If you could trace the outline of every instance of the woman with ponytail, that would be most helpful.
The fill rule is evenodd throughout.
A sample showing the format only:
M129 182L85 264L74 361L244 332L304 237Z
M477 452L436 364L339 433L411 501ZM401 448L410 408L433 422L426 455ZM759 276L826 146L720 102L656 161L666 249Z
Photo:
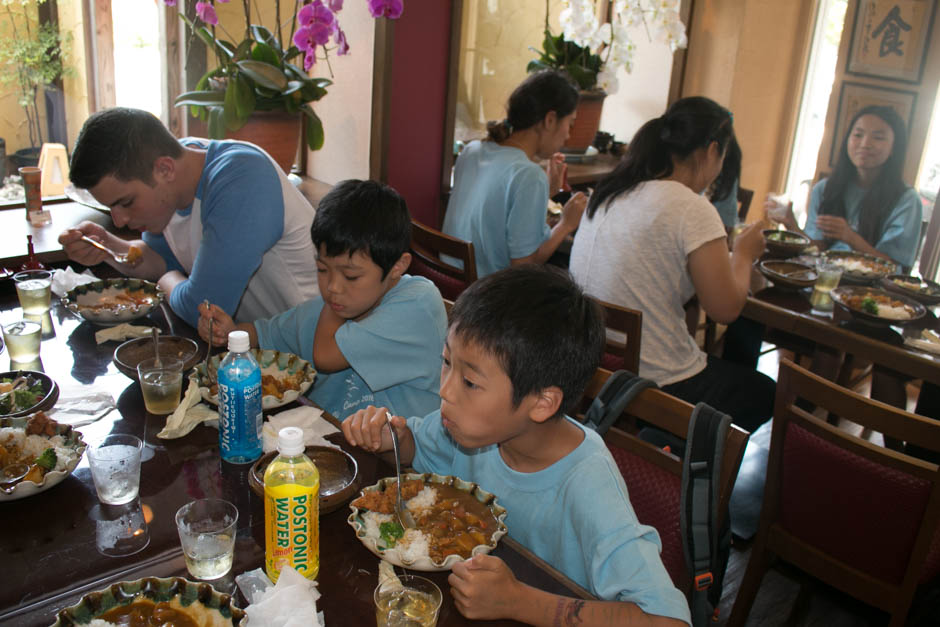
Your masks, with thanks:
M566 165L558 152L565 142L574 119L578 96L577 90L565 76L557 72L547 70L532 74L513 91L508 104L507 118L501 122L488 122L488 136L485 140L470 142L460 154L455 167L455 183L449 201L442 229L447 234L473 243L478 278L520 263L545 263L564 238L577 228L586 203L586 196L575 193L565 205L559 224L550 229L546 222L548 198L561 190ZM548 173L537 162L548 159Z
M736 237L729 256L725 230L720 217L702 192L712 187L714 197L722 197L740 176L740 160L725 160L726 151L735 142L732 114L708 98L692 97L674 102L662 116L644 124L634 137L621 164L598 184L576 234L570 260L571 273L587 292L599 299L643 311L639 375L657 382L665 391L693 403L703 401L732 416L735 424L752 431L772 415L775 385L772 379L748 367L707 356L687 332L683 306L694 295L710 318L727 325L738 317L746 301L753 261L763 253L764 243L759 224L753 224Z
M789 230L803 233L812 239L821 249L854 250L894 261L907 270L913 266L920 243L922 208L918 193L903 182L903 168L907 145L907 134L904 122L894 109L888 106L867 106L858 111L851 121L832 176L817 183L812 190L805 229L799 229L791 207L770 200L764 205L769 216L782 222Z

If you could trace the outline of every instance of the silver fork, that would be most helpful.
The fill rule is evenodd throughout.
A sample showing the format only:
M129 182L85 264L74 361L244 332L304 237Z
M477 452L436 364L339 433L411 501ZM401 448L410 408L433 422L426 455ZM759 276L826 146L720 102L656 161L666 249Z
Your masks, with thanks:
M117 263L128 264L128 255L124 254L124 255L119 254L107 247L103 244L85 235L81 235L81 239L93 246L109 254Z
M387 425L391 434L396 466L396 471L398 479L397 484L397 499L395 507L399 521L403 528L407 529L417 527L416 523L409 510L404 506L401 488L402 481L400 455L398 437L392 425L390 412L386 412L386 417Z

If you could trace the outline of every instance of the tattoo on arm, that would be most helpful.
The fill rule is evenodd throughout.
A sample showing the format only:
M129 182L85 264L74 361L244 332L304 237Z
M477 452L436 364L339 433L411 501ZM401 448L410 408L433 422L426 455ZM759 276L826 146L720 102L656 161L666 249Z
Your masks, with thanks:
M575 627L583 624L583 620L580 615L580 613L585 603L583 600L578 600L567 598L560 598L556 606L554 627Z

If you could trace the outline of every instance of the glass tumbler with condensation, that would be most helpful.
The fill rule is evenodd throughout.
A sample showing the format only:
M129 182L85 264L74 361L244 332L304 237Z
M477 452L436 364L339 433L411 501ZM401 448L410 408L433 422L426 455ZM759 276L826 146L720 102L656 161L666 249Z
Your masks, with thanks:
M188 572L195 578L205 580L214 580L222 577L230 571L233 565L238 509L231 503L221 499L208 498L197 500L184 505L177 512L175 518Z
M831 293L834 288L838 286L843 272L843 268L837 264L829 262L821 262L817 264L817 273L818 277L814 285L812 294L810 300L812 307L812 313L818 315L829 316L833 310L833 302L831 297Z
M425 627L434 627L437 623L442 597L441 589L433 582L423 577L412 575L401 575L398 582L388 580L381 582L376 588L374 594L377 627L397 627L402 626Z

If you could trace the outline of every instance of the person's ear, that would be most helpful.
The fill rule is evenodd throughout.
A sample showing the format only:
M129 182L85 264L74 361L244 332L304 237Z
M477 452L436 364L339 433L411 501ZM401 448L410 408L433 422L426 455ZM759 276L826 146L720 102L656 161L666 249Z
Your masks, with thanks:
M395 263L390 270L387 276L394 280L400 279L403 274L406 273L410 265L412 258L410 252L404 252L401 256Z
M169 182L175 179L176 169L176 160L169 156L164 155L156 158L154 162L152 174L155 181L160 182Z
M558 115L556 111L550 110L543 119L543 124L546 130L550 130L555 128L559 121Z
M532 421L539 423L543 423L557 414L563 401L564 396L562 390L556 386L551 386L533 393L533 398L534 402L529 409L529 416Z

